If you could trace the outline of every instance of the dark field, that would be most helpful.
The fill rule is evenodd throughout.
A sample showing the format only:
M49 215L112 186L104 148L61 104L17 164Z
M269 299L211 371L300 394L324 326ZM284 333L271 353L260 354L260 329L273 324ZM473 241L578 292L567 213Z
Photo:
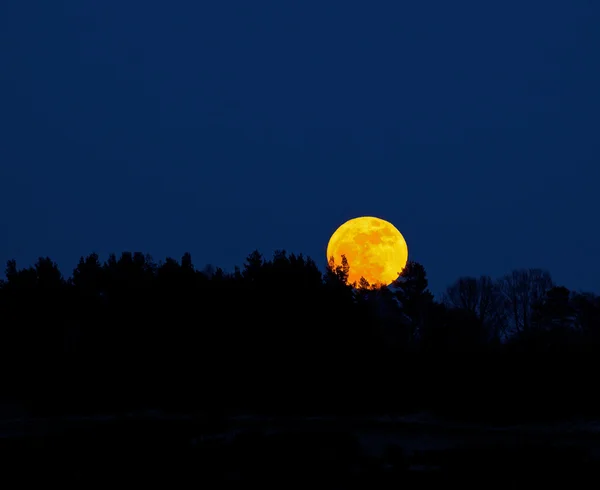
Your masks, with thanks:
M499 428L449 424L423 417L385 418L279 418L243 417L214 422L198 417L147 414L114 417L54 418L5 422L0 442L4 476L25 483L57 483L154 485L178 487L200 484L215 486L253 483L275 485L324 485L328 488L346 488L351 485L416 488L435 483L488 486L500 483L512 486L550 484L577 486L581 483L593 484L600 480L600 434L589 424L565 424L550 426L519 426Z

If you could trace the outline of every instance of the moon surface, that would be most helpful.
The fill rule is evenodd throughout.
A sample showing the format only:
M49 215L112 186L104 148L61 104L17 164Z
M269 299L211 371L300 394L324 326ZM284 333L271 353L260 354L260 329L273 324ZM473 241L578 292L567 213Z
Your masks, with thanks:
M367 216L350 219L343 224L332 234L327 247L327 257L328 263L333 256L335 266L341 265L342 255L346 257L349 267L348 284L359 283L362 276L372 285L389 285L396 280L406 265L408 258L408 249L407 244L403 236L397 228L389 222L379 218Z

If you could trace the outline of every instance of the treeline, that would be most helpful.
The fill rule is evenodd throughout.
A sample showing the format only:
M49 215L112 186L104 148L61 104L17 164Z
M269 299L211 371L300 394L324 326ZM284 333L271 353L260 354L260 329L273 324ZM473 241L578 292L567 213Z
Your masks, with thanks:
M600 349L600 299L593 294L572 292L554 284L548 272L536 269L518 270L498 279L462 277L449 287L439 302L430 293L425 267L412 261L390 288L373 288L365 281L348 286L349 263L330 263L323 274L312 259L278 250L270 260L255 251L232 274L211 266L198 270L189 255L156 263L146 254L125 252L101 262L97 254L82 257L68 278L50 258L41 258L31 267L19 269L14 260L7 263L5 281L0 282L0 343L2 396L26 403L36 412L91 412L153 408L215 412L229 411L361 413L424 410L459 416L505 419L600 413L595 391Z

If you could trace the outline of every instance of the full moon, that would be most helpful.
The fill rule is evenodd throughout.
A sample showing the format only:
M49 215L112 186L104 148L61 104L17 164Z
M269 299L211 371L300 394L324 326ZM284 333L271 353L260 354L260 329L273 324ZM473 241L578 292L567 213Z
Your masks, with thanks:
M336 266L341 265L343 254L346 258L349 266L348 284L359 283L362 276L372 285L389 285L396 280L406 265L408 258L408 249L407 244L403 236L397 228L389 222L375 217L358 217L349 220L342 224L332 235L327 246L327 257L328 263L332 256Z

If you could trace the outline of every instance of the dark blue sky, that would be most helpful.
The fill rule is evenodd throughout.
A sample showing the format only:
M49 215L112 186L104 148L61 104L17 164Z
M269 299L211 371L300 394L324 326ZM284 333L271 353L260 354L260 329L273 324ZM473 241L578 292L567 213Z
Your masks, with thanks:
M598 226L600 163L600 2L593 0L414 1L236 0L203 1L101 0L1 0L0 15L0 262L15 257L21 266L30 265L40 255L53 257L68 276L80 255L141 250L161 259L190 251L198 268L209 262L229 270L255 248L270 256L275 248L307 254L324 264L327 238L344 220L361 215L375 215L393 222L406 237L411 258L424 263L436 294L460 275L502 274L520 266L549 268L556 281L574 289L600 291L600 233Z

